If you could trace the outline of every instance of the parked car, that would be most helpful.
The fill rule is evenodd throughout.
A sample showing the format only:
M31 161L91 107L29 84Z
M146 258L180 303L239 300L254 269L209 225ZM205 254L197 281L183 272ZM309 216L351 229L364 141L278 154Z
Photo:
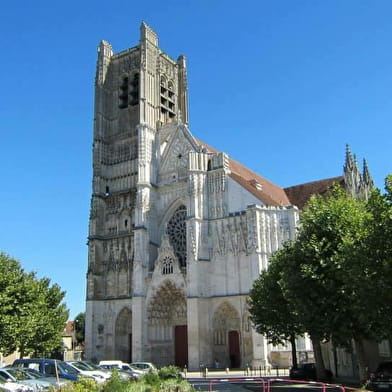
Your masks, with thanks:
M98 370L102 372L103 372L110 377L111 377L112 372L108 369L105 369L94 363L90 361L82 360L80 360L76 362L82 363L91 370Z
M34 392L32 388L29 386L12 381L8 381L8 380L1 376L0 377L0 391L3 392Z
M156 366L153 363L149 362L135 362L131 363L131 365L132 367L143 372L144 373L152 372L156 372L157 370Z
M103 383L108 380L111 376L112 375L107 372L106 372L102 369L93 369L86 364L81 361L66 361L66 363L73 367L76 371L85 376L94 378L94 380L98 383Z
M143 372L138 369L135 368L127 363L117 360L103 360L99 362L99 366L105 369L109 369L110 370L115 368L116 369L122 374L126 373L131 376L131 378L137 379L138 378L144 374Z
M297 380L316 380L317 378L316 366L315 363L302 363L294 367L294 366L290 369L290 373L289 375L290 379Z
M28 368L23 368L23 370L33 378L34 378L49 382L53 387L63 387L65 386L72 381L54 377L50 376L46 376L43 374L34 369Z
M47 381L41 380L33 377L21 368L8 367L6 368L0 368L0 375L8 381L16 382L22 384L26 385L32 388L36 392L47 390L53 385Z
M382 361L378 366L375 373L371 374L370 379L367 385L366 384L366 389L377 392L385 392L392 391L392 361Z
M325 369L325 379L321 379L321 378L317 376L316 363L302 363L297 366L290 369L290 378L295 380L314 381L319 380L317 381L332 382L333 380L333 373L329 369Z
M73 368L69 365L63 361L51 359L27 358L22 359L16 359L12 366L15 367L30 368L34 369L38 371L46 376L58 377L74 381L77 381L79 377L79 373Z

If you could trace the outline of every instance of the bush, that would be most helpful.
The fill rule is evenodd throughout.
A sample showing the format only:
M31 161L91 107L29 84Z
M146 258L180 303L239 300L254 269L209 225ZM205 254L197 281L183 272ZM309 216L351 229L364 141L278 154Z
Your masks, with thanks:
M115 368L112 373L112 377L104 384L101 390L103 392L128 392L133 390L132 385L135 382L132 380L121 380L119 377L118 372Z
M158 372L158 375L160 379L164 380L171 379L182 379L182 375L180 370L178 367L174 366L164 366L166 367L162 367Z
M161 382L161 378L159 376L157 372L148 372L143 376L141 381L142 381L147 384L152 386L157 385Z
M160 387L160 392L164 391L165 392L191 392L195 390L192 387L186 380L181 380L172 378L163 381Z
M77 382L71 382L66 384L66 385L67 386L61 387L61 391L64 392L99 392L100 388L97 383L93 379L85 377L81 377Z
M157 373L147 373L137 381L131 380L120 380L117 370L114 370L111 378L105 384L97 384L93 379L83 378L76 382L68 384L67 386L61 389L61 392L190 392L194 391L192 387L187 381L182 379L180 369L174 366L162 367Z

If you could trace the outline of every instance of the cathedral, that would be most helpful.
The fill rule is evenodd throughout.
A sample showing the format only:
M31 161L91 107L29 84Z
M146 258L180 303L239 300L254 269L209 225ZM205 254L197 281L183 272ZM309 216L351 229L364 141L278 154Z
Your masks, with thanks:
M294 238L299 219L299 212L312 193L324 193L333 183L342 183L349 192L366 194L373 184L365 162L363 173L359 172L356 160L347 148L344 172L342 176L283 189L250 170L224 153L218 151L199 140L190 131L188 121L188 98L186 61L184 56L173 59L159 48L157 35L146 23L141 24L139 45L115 54L109 42L102 41L99 46L95 84L92 197L89 219L85 357L92 360L115 359L126 361L150 361L159 366L173 364L195 370L201 363L210 365L217 361L222 367L263 366L269 363L271 348L267 341L252 328L247 307L247 297L254 281L267 266L269 257L286 241Z

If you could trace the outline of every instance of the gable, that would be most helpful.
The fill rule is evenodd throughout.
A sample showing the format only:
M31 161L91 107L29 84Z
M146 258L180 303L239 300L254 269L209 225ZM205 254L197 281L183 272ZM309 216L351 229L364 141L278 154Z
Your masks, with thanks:
M160 163L158 173L159 182L162 184L175 182L186 179L187 174L189 151L195 151L199 148L195 140L188 130L184 125L168 127L161 132L159 144Z

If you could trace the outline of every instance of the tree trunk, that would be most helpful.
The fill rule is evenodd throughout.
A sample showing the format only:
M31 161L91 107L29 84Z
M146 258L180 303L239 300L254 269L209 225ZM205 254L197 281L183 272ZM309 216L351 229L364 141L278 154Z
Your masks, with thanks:
M338 364L337 349L334 343L332 341L333 349L334 366L335 374L335 378L337 378L339 377L338 370Z
M290 337L291 348L292 354L292 365L293 367L297 367L298 363L297 357L296 342L296 338L294 334L291 334Z
M311 337L311 339L313 347L314 356L315 358L317 375L317 379L321 380L325 380L327 379L324 362L322 355L321 346L320 340L317 338Z
M358 367L359 379L361 383L365 382L367 378L367 364L366 357L364 349L363 340L361 339L356 339L354 340L355 344L355 347L357 355Z

